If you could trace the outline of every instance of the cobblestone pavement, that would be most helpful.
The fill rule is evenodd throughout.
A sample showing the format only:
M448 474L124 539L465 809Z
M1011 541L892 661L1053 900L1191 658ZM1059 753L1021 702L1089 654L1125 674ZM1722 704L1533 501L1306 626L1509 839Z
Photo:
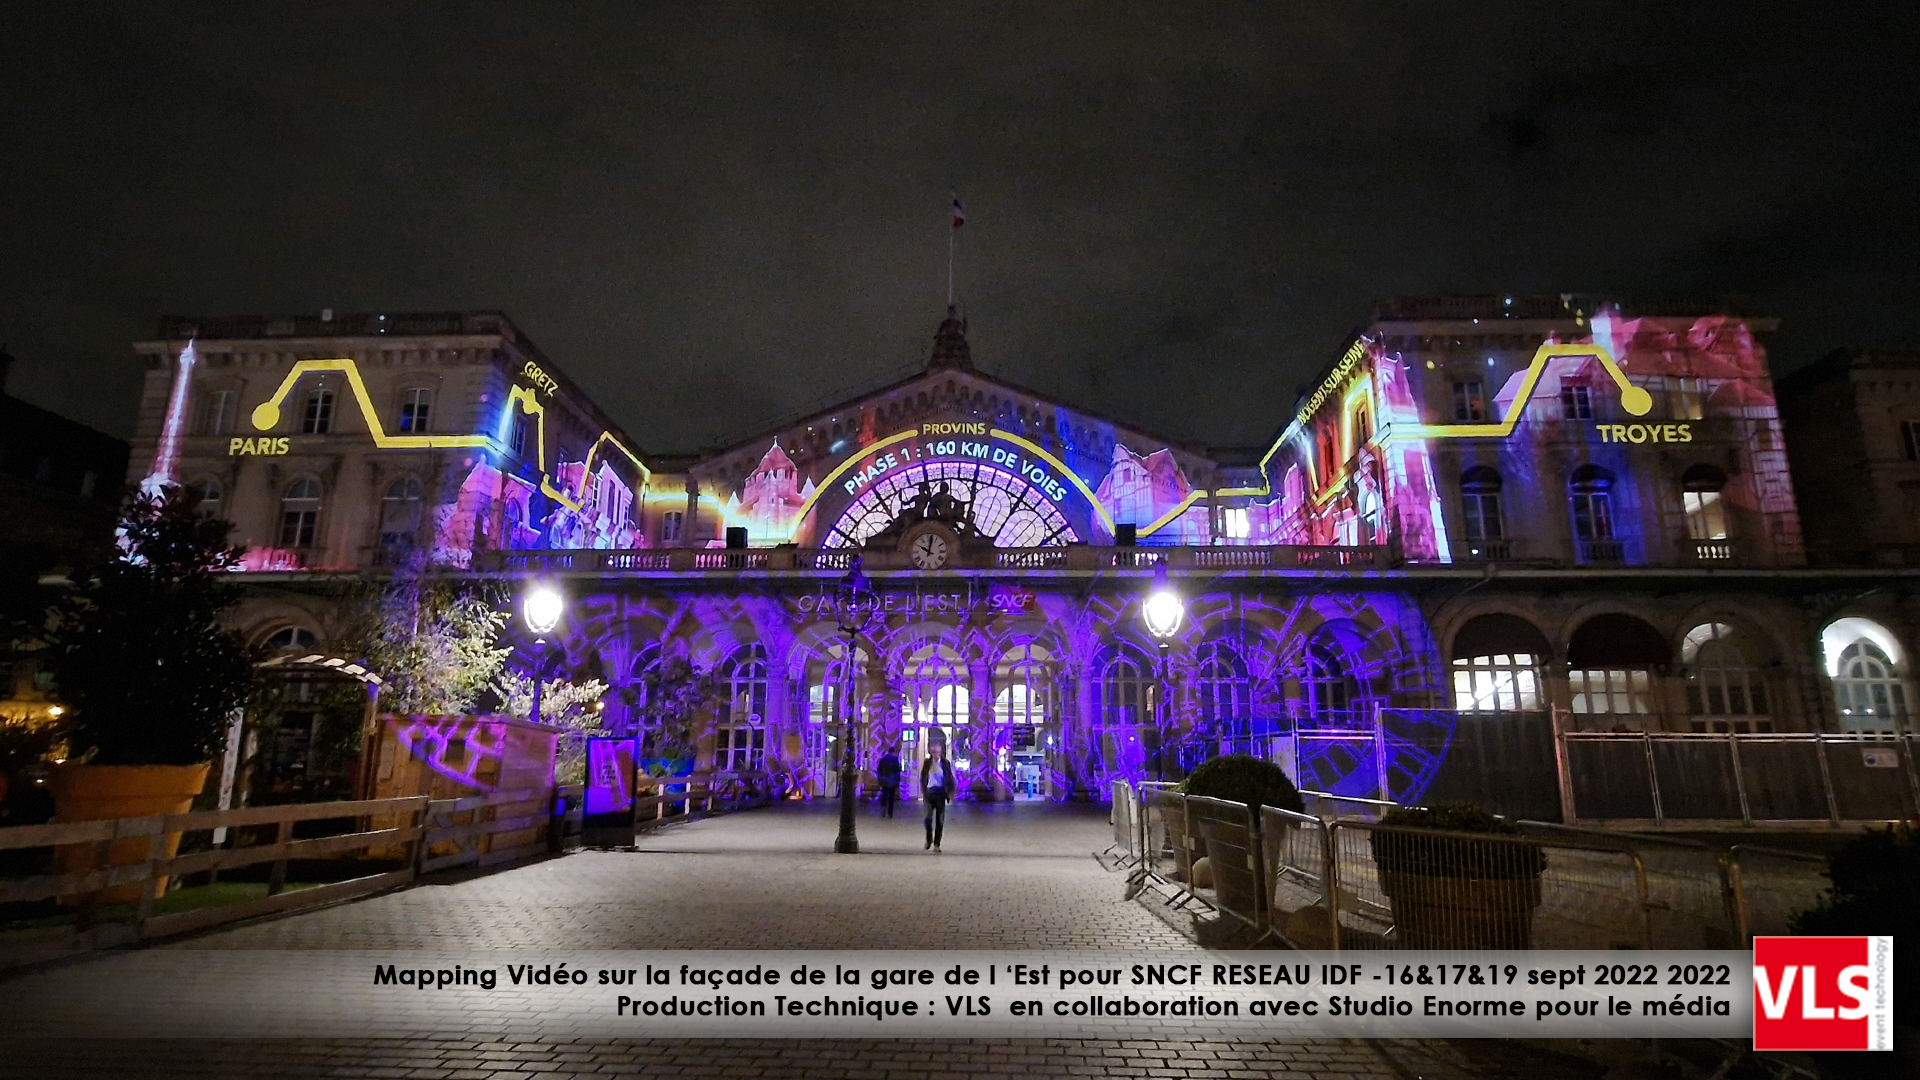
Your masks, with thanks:
M494 873L441 878L401 892L217 932L166 946L175 949L462 948L1193 948L1177 930L1122 896L1122 882L1091 857L1110 837L1101 807L996 806L955 808L942 854L923 851L918 817L860 819L862 856L830 855L836 825L829 806L784 806L679 826L645 838L638 852L586 851ZM865 1041L553 1040L527 1042L312 1040L20 1043L0 1046L0 1077L304 1077L540 1078L670 1073L676 1077L849 1077L896 1080L997 1076L1444 1078L1503 1076L1540 1080L1597 1075L1566 1060L1551 1068L1530 1060L1508 1068L1463 1043L1326 1040L1175 1043L1063 1040ZM81 960L111 978L113 954Z

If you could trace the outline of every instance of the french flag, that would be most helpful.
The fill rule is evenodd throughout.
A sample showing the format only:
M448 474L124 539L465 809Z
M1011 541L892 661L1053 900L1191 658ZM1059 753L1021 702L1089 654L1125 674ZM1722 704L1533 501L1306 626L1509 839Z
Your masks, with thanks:
M960 201L957 197L953 200L951 214L951 227L957 231L965 222L965 214Z

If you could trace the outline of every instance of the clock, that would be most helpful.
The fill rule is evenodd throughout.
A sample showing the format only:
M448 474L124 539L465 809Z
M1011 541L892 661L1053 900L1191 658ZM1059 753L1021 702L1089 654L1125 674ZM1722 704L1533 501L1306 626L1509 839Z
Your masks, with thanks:
M952 554L952 546L946 537L937 531L927 530L920 533L911 539L908 546L909 558L915 567L924 570L936 570L945 566Z

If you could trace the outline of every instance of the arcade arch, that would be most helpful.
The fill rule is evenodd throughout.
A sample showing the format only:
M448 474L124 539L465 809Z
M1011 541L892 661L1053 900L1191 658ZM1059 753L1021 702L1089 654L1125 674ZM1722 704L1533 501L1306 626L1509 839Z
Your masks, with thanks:
M1877 622L1859 616L1837 619L1822 630L1821 647L1834 691L1836 713L1842 731L1884 731L1905 727L1910 714L1912 695L1907 657L1897 638Z

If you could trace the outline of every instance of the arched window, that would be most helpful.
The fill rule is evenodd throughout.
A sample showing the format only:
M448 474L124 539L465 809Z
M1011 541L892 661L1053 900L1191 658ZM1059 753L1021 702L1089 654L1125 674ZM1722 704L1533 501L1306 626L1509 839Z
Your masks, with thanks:
M1197 702L1197 718L1202 736L1214 740L1240 740L1249 737L1252 718L1252 687L1246 663L1236 648L1229 642L1213 642L1203 646L1199 654L1193 684Z
M187 484L188 490L193 499L196 514L203 518L217 518L221 516L223 497L223 486L218 480L211 478L202 478Z
M1852 731L1886 730L1909 715L1910 690L1905 650L1901 642L1885 628L1868 618L1844 617L1827 625L1820 636L1826 670L1834 685L1836 709L1842 730Z
M1053 796L1053 783L1046 755L1054 748L1054 733L1051 727L1053 688L1051 657L1044 648L1028 643L1007 651L995 666L994 720L996 727L996 763L999 773L1016 798L1044 798Z
M264 648L277 651L310 649L317 644L316 635L307 629L296 626L290 626L281 629L268 636L263 642Z
M1614 535L1610 502L1610 492L1617 478L1612 472L1602 467L1589 464L1575 470L1570 480L1571 502L1575 535L1581 541L1588 543L1610 541Z
M1472 544L1481 545L1504 540L1504 531L1500 495L1503 484L1502 476L1495 470L1486 466L1475 466L1463 473L1460 483L1462 494L1464 538ZM1483 554L1478 549L1473 554Z
M281 515L278 547L290 549L309 549L315 542L318 514L321 503L321 486L314 478L299 478L286 488L281 501Z
M1686 687L1692 729L1697 732L1771 732L1766 684L1762 673L1753 663L1749 649L1738 632L1728 624L1710 621L1689 631L1682 643L1682 663L1689 665Z
M970 674L962 657L949 645L937 642L923 645L910 657L902 674L901 757L907 771L917 783L919 763L934 744L944 745L955 769L965 771L971 768L965 727L971 722Z
M1572 713L1595 717L1613 725L1627 725L1626 717L1643 717L1655 711L1652 694L1654 672L1670 664L1670 648L1658 632L1641 620L1628 615L1612 613L1591 617L1577 629L1569 643L1568 658Z
M409 547L415 542L421 519L422 487L418 480L410 476L397 479L389 485L383 497L381 506L379 543L384 548L391 549Z
M769 665L765 648L757 642L749 645L728 660L722 675L728 688L724 716L715 738L715 768L724 771L758 771L765 767L767 698Z
M1101 668L1096 686L1096 723L1103 729L1133 728L1153 725L1154 682L1145 674L1146 666L1132 652L1116 651L1108 655Z
M1306 726L1324 728L1347 729L1355 726L1354 703L1357 696L1355 683L1344 656L1336 643L1324 636L1309 643L1305 651L1305 666L1301 683Z
M1455 710L1464 713L1519 713L1540 711L1543 707L1540 670L1550 656L1550 646L1538 629L1521 617L1503 613L1490 613L1470 619L1455 636L1452 652L1452 675Z
M1696 464L1687 469L1681 479L1682 497L1689 539L1696 541L1725 541L1729 535L1726 509L1722 494L1727 482L1727 475L1721 470L1709 464Z

